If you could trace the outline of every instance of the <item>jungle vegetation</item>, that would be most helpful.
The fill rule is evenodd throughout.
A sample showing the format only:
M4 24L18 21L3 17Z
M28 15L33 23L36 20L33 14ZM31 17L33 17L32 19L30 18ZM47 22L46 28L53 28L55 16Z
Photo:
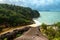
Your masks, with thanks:
M38 18L40 15L38 11L36 10L34 10L28 7L16 6L17 5L4 4L0 4L0 30L2 30L4 28L10 27L14 27L20 25L25 25L34 23L35 22L31 19L35 18Z

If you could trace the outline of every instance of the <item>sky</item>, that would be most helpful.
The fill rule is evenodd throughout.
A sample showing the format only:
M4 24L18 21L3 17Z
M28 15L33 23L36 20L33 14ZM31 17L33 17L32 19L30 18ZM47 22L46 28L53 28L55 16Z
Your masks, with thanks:
M35 9L39 11L60 11L60 0L0 0L0 3L4 3L13 4L26 7L31 7L29 8Z
M43 23L43 22L48 24L52 24L52 23L58 22L58 21L60 22L60 0L0 0L0 5L2 3L6 4L7 3L7 4L13 4L13 5L24 6L24 7L29 7L36 10L38 10L40 13L41 14L41 17L39 17L39 19L37 19L38 21L34 20L39 25L39 23ZM47 13L45 11L57 11L57 12L55 12L54 13L52 12L52 13L49 13L49 12ZM44 11L43 13L39 11ZM50 19L48 20L48 19ZM59 11L59 12L58 12ZM58 12L58 13L57 12Z

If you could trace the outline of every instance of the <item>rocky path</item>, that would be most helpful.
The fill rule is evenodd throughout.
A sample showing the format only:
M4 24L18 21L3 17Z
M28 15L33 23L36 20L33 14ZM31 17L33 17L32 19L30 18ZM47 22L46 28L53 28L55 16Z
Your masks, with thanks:
M48 40L47 37L46 37L40 33L40 29L39 31L38 27L32 27L20 37L19 37L14 40Z
M47 37L46 37L43 35L41 33L38 26L40 25L34 24L31 25L23 26L22 27L12 28L2 33L0 33L0 35L4 34L8 32L12 32L14 30L19 29L23 29L25 27L32 27L27 31L21 36L13 40L48 40Z
M8 28L3 32L0 33L0 35L4 34L8 32L12 32L14 30L18 29L22 29L27 26L27 27L31 26L32 27L36 27L38 25L34 24L30 24L32 25L21 26L13 28Z
M2 35L6 33L11 32L14 30L18 29L22 29L27 26L21 26L21 27L9 28L5 30L5 31L0 33L0 35Z

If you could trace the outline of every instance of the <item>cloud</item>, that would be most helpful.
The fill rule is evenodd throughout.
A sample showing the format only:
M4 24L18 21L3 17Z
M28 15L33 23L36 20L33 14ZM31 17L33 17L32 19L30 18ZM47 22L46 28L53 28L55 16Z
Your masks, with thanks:
M60 6L60 0L0 0L0 3L6 3L18 5L29 7L33 8L31 9L43 10L43 11L48 10L55 11L59 11L60 7L59 4Z
M4 3L4 0L0 0L0 3Z

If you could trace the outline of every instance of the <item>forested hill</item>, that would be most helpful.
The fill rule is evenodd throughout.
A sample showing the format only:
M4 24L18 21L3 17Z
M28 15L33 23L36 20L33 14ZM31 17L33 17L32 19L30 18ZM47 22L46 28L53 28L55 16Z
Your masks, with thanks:
M38 11L34 10L30 9L32 8L19 6L14 5L4 4L0 4L0 25L11 26L23 25L33 23L33 19L32 21L33 18L38 18L40 15Z

